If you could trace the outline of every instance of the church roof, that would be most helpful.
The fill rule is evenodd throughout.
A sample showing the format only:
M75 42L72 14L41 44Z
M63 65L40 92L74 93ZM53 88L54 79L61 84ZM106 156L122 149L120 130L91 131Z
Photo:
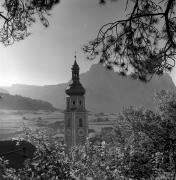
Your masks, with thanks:
M22 168L24 167L24 163L26 159L28 159L32 158L36 149L32 144L26 141L21 141L19 145L17 145L17 141L13 140L8 140L6 141L0 141L0 156L3 156L7 161L8 159L9 163L7 166L8 168L12 168L17 169ZM0 178L1 180L1 175Z
M69 85L66 89L66 94L70 96L81 96L85 94L85 90L83 86L79 83L80 84L75 84L73 83Z

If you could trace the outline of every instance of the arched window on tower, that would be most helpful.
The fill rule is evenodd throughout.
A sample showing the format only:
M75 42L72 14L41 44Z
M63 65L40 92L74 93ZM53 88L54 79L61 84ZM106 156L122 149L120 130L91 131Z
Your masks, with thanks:
M79 127L83 127L83 121L81 117L79 120Z
M69 108L69 99L67 99L67 108Z

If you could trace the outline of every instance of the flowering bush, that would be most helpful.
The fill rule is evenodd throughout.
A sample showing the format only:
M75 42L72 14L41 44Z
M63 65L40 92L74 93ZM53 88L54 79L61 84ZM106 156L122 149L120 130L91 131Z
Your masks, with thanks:
M73 148L70 154L71 165L71 169L73 173L76 177L80 177L80 179L84 179L86 177L91 177L94 179L112 179L110 180L116 179L120 179L119 167L120 165L121 155L122 155L119 150L115 147L111 147L109 146L103 141L101 145L95 145L89 141L87 141L87 143L83 146L78 146Z
M29 180L33 179L46 180L55 180L59 179L64 180L71 180L76 179L83 180L88 178L92 178L96 180L116 180L134 180L155 179L157 180L176 179L176 141L175 100L171 97L169 101L167 92L162 92L156 96L159 98L159 108L158 113L142 108L135 108L131 107L123 111L119 116L115 129L107 136L99 135L91 139L87 139L86 144L74 147L67 153L65 153L65 146L56 139L46 130L38 130L34 133L29 129L25 129L23 138L19 139L18 143L22 140L28 141L36 147L35 153L32 159L28 159L25 163L24 168L15 170L6 168L7 162L2 157L0 160L0 167L5 177L10 180Z
M53 139L51 140L50 134L49 134L47 130L38 130L34 133L29 129L25 129L25 133L23 138L19 139L19 144L21 140L25 140L35 145L36 149L35 153L33 158L25 161L24 168L18 169L17 170L13 169L9 169L4 166L5 172L4 170L5 177L8 179L23 180L35 179L44 180L55 180L60 179L65 180L72 179L70 172L70 165L69 160L67 156L64 151L64 146L59 143ZM1 164L4 164L4 161L2 161Z

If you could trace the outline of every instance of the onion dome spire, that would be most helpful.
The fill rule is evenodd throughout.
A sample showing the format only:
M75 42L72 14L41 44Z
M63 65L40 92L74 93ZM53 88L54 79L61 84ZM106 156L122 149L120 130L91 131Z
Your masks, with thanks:
M72 71L72 82L66 90L66 94L70 96L73 95L83 95L85 94L85 90L81 84L79 80L79 68L80 70L78 63L77 65L76 57L76 53L75 56L75 60L73 65L71 69Z

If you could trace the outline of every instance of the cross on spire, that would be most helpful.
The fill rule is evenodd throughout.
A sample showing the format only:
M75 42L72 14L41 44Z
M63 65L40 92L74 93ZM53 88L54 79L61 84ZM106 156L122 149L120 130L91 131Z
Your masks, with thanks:
M75 57L74 55L75 58L75 62L76 60L76 49L75 52Z
M75 50L75 54L74 59L75 57L74 63L72 67L72 70L78 70L79 72L79 67L76 60L77 56L76 58L76 52Z

